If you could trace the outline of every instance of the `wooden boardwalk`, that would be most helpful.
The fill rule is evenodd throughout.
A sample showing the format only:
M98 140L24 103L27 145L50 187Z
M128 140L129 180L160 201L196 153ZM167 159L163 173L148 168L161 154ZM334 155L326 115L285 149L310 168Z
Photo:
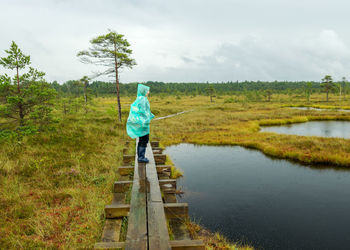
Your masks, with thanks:
M95 244L95 248L110 249L174 249L205 249L203 242L200 240L192 240L184 222L188 217L188 205L185 203L177 203L176 192L176 180L170 179L170 166L165 166L166 156L162 154L163 149L159 148L159 142L152 142L147 144L146 156L150 162L146 164L137 162L137 156L124 155L123 161L124 164L128 164L130 166L123 166L118 169L120 175L126 177L133 174L133 180L125 180L119 181L114 184L113 193L114 198L112 204L105 207L106 222L100 242ZM128 224L126 238L124 242L119 241L122 222L124 217L128 217ZM125 204L125 193L131 188L131 197L130 204ZM173 239L170 241L169 232L170 227ZM134 162L134 167L130 165ZM123 150L124 154L128 151Z

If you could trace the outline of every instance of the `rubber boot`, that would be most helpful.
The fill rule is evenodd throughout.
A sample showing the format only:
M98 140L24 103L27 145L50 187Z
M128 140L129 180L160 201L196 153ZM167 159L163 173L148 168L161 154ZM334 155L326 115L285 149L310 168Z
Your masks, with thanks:
M138 162L143 163L149 163L149 160L145 157L146 147L143 147L139 146L138 149Z

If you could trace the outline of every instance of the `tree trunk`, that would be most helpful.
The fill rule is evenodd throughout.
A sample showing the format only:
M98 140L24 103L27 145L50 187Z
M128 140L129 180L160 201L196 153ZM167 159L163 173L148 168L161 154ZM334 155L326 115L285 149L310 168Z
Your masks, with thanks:
M114 49L115 53L114 57L115 61L115 69L116 85L117 96L118 108L119 119L120 123L122 121L121 116L121 109L120 96L119 87L118 70L118 65L116 53L117 52L116 45L114 42Z
M24 115L23 108L21 100L19 100L18 106L19 110L20 126L24 125L23 124ZM20 91L21 93L20 89L19 74L19 69L17 65L16 69L17 73L17 91L19 99L20 97Z
M326 90L326 101L328 104L328 87Z
M84 82L84 94L85 104L87 104L87 93L85 92L87 92L86 88L87 88L86 84Z

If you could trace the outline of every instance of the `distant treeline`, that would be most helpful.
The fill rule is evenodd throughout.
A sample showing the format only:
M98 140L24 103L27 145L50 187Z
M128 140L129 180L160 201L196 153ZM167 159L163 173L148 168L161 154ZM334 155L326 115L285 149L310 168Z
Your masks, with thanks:
M236 92L251 91L269 91L281 93L296 92L302 92L308 87L306 81L293 82L285 81L281 82L277 81L272 82L256 81L233 82L211 83L168 83L153 81L150 81L141 83L151 87L151 94L158 94L183 95L206 95L214 89L215 94L231 94ZM114 95L116 92L116 84L112 82L94 81L89 83L87 87L90 93L96 96L109 95ZM59 84L55 81L50 84L60 93L79 95L83 93L83 85L78 81L71 80L66 82L63 84ZM124 96L131 96L136 94L137 90L137 83L129 83L125 84L120 84L120 94ZM320 92L321 90L320 82L311 82L311 88L312 92Z

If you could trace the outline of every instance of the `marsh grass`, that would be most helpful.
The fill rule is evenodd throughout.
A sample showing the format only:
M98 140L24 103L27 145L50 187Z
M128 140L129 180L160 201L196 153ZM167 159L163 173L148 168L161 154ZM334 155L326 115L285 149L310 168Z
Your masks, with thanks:
M24 136L22 140L1 141L0 146L0 233L0 249L63 248L90 248L100 239L104 222L104 206L112 201L111 189L113 182L119 179L117 168L122 165L122 151L128 138L125 131L125 123L133 97L123 97L122 102L123 123L117 123L116 98L96 98L86 114L84 110L64 114L59 106L54 113L56 122L50 130L31 135ZM234 97L233 102L225 102L230 96L223 96L211 103L208 96L187 97L183 96L179 99L173 96L167 97L151 96L150 101L153 112L158 116L164 116L186 110L192 111L167 119L152 122L151 137L157 137L166 146L183 142L212 145L239 145L260 150L268 155L309 163L316 163L350 167L350 140L335 138L309 137L259 132L260 125L289 123L297 121L330 119L337 120L349 120L349 113L341 112L283 109L282 104L290 104L290 96L277 95L272 97L272 102L245 102L243 97ZM323 96L312 96L310 104L321 105ZM135 153L134 141L130 142L129 154ZM350 102L342 102L342 107L350 107ZM305 104L302 99L297 99L296 104ZM339 106L335 101L327 105Z

